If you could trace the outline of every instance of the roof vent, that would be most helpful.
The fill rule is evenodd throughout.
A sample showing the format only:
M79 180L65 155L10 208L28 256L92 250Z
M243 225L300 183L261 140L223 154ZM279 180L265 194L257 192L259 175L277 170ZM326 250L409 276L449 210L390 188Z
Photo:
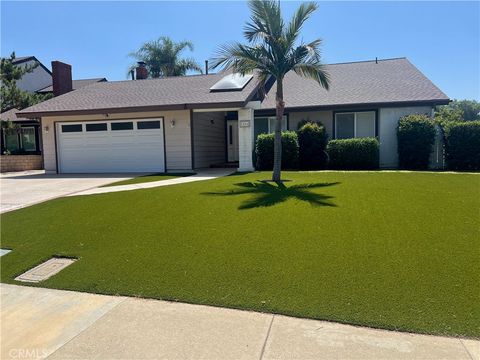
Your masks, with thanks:
M253 77L253 75L242 75L239 73L234 73L225 76L210 88L211 91L239 91L243 89Z

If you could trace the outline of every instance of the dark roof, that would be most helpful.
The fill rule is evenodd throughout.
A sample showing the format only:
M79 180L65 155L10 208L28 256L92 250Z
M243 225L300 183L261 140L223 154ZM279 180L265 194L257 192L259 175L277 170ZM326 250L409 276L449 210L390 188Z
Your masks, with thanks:
M42 67L45 71L51 75L52 74L50 70L34 56L25 56L21 57L15 57L15 58L12 62L12 64L17 65L17 66L22 63L30 61L34 61L38 63L40 67Z
M18 109L14 108L0 114L0 119L3 120L17 121L30 120L26 118L17 117L16 113L20 112L19 111Z
M22 111L25 116L36 116L99 113L104 112L141 111L169 109L220 108L244 106L256 93L258 85L257 79L250 81L242 91L211 92L209 88L222 78L226 73L129 81L103 82L93 84L33 106ZM284 96L287 108L330 107L377 104L444 104L449 102L449 98L405 58L383 60L325 65L330 75L331 85L329 92L322 88L313 80L302 78L293 73L286 74L284 88ZM262 109L275 109L275 84L267 92L267 96L262 103Z
M309 107L328 107L344 105L360 105L394 103L447 103L450 99L414 66L405 58L383 60L345 63L333 64L326 65L326 70L330 75L331 83L329 91L324 89L315 81L301 77L293 72L288 73L284 80L284 96L286 108ZM262 104L262 109L275 109L275 94L276 88L274 84L269 90Z
M98 82L103 82L108 80L105 78L93 78L91 79L85 79L73 80L72 83L73 90L75 90L88 85ZM53 85L50 85L46 87L36 91L38 93L49 93L53 92Z
M133 111L144 111L166 109L183 109L213 107L241 107L256 93L257 85L255 80L250 81L241 91L210 92L210 87L226 75L223 73L206 75L196 75L180 77L173 77L158 79L132 80L95 83L38 104L23 110L22 114L33 116L59 115L73 112L80 113L118 112Z
M14 64L20 63L31 60L35 60L39 61L33 56L24 56L22 57L15 57L12 62Z

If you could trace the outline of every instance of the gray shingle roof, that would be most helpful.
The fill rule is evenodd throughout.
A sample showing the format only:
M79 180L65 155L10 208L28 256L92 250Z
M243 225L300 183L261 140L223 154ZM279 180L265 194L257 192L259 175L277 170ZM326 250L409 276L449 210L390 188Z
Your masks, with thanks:
M210 92L210 87L222 78L226 73L130 81L102 82L93 84L25 109L20 113L31 116L58 115L74 112L81 113L92 113L104 111L143 111L159 109L178 109L187 108L243 106L257 91L257 79L250 81L242 91ZM285 79L284 94L287 108L332 106L364 104L423 102L428 103L447 103L449 98L405 58L394 59L348 63L325 65L331 77L331 87L329 92L322 88L314 81L300 77L293 73L288 73ZM275 84L268 91L261 108L268 109L275 109Z
M398 58L385 60L357 62L326 65L326 69L330 75L331 83L329 91L325 90L314 81L300 77L293 72L288 73L284 81L284 96L286 108L370 104L405 102L444 102L450 99L439 89L412 64L405 58ZM262 104L262 108L269 109L275 108L275 93L276 87L274 84L268 92L266 98Z
M73 80L72 83L73 90L75 90L88 85L98 82L107 81L106 78L94 78L90 79L85 79ZM53 84L46 87L36 91L36 92L41 93L48 93L53 92Z
M19 111L18 109L14 108L11 109L0 114L0 119L3 120L17 121L28 120L27 118L17 117L16 113L20 112Z
M78 111L85 113L106 110L110 112L119 111L131 111L163 109L175 109L192 108L206 106L241 106L256 90L257 86L255 81L250 81L242 91L210 92L209 88L226 74L220 74L199 75L158 79L134 80L95 83L38 104L23 110L22 113L32 116L42 114L62 114Z

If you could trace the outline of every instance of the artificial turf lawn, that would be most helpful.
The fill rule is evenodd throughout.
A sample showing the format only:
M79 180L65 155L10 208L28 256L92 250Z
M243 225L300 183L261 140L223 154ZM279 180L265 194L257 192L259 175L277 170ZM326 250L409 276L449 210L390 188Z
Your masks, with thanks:
M179 177L182 177L194 175L196 173L157 173L153 174L144 175L133 178L112 183L101 186L102 187L106 187L124 185L136 184L141 183L158 181L171 179Z
M480 175L470 174L376 172L329 172L311 173L291 172L283 175L290 180L283 189L256 180L269 178L268 172L236 175L213 180L135 191L62 198L2 215L1 246L14 249L0 261L2 282L15 283L14 277L54 255L74 256L80 258L77 262L38 286L111 294L131 295L249 309L358 324L376 327L455 336L480 337L480 239L479 235Z

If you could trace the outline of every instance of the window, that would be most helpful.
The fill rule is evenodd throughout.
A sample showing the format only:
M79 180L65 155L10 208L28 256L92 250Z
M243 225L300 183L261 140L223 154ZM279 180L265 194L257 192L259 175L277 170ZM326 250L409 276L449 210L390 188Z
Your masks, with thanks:
M372 137L376 137L375 111L366 111L362 112L335 113L335 138L340 139L353 138Z
M36 145L35 128L33 127L23 127L21 131L21 138L22 146L23 150L28 151L36 151Z
M73 132L82 132L82 125L80 124L76 124L72 125L61 125L62 133Z
M20 148L19 139L18 135L16 131L9 131L5 133L5 149L9 151L10 152L14 152L19 150Z
M268 120L269 127L268 131L269 133L273 133L275 131L275 127L276 117L269 117ZM287 129L287 117L285 116L283 116L282 120L281 131L286 131Z
M146 129L160 129L160 121L138 121L137 124L137 129L141 130Z
M107 124L105 123L93 123L91 124L86 124L86 131L106 131L107 129Z
M336 114L336 138L341 139L349 138L353 138L355 137L354 126L355 121L355 117L354 113L350 113L348 114Z
M132 130L133 128L133 122L115 122L117 123L112 122L111 125L111 129L112 131L119 130Z

